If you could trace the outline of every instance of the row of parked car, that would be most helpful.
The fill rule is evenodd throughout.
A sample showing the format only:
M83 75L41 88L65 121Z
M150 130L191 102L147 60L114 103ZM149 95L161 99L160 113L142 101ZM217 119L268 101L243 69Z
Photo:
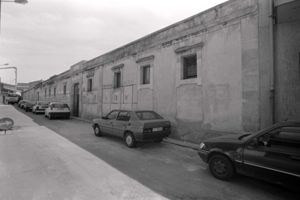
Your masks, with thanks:
M20 100L18 103L18 107L22 108L23 109L27 112L31 111L32 113L37 114L41 113L45 115L45 117L50 118L48 119L59 118L65 118L69 119L70 117L70 109L68 105L64 103L58 102L52 102L38 101L34 102L27 100Z
M203 141L199 146L198 153L200 157L204 162L208 163L209 169L213 176L222 180L229 180L236 174L242 174L265 180L274 183L280 183L289 187L298 187L300 183L300 122L295 122L288 121L275 124L272 126L254 133L230 134L220 137L211 138ZM131 148L136 146L137 142L160 142L171 134L171 122L152 110L113 110L106 115L93 120L92 126L95 136L112 135L122 138L127 146ZM31 102L23 100L19 102L19 106L27 111L31 111L34 113L44 112L46 117L51 118L61 116L68 118L70 117L70 110L67 104L56 102L46 103L48 102Z
M201 159L208 164L211 174L215 177L222 180L229 180L236 174L242 174L265 180L274 183L279 183L294 189L299 187L300 181L300 122L294 122L288 121L279 123L257 132L251 133L235 134L237 133L230 134L220 137L211 138L203 141L199 146L198 153ZM93 126L94 134L99 137L105 134L111 134L123 138L127 147L134 147L137 142L151 141L152 142L161 142L163 138L169 136L171 132L171 123L153 111L149 111L113 110L105 116L101 118L93 120Z

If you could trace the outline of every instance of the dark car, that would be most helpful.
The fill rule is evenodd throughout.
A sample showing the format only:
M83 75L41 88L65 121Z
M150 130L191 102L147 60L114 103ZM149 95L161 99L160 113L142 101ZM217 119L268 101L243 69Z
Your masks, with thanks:
M32 109L35 103L31 101L25 101L22 105L22 107L26 112L31 111L32 111Z
M125 143L129 147L134 147L137 142L162 142L163 138L169 136L170 132L170 122L162 117L154 111L146 110L141 111L119 110L113 110L108 114L100 119L93 119L93 126L94 132L96 136L100 136L104 133L106 134L110 134L124 138Z
M208 163L211 174L219 179L226 180L230 179L236 173L247 175L265 180L274 183L278 183L290 186L299 186L300 180L300 122L280 122L268 128L253 134L246 134L225 136L208 139L201 143L198 153L202 160Z
M20 100L18 103L18 107L22 108L23 104L27 101L25 100Z

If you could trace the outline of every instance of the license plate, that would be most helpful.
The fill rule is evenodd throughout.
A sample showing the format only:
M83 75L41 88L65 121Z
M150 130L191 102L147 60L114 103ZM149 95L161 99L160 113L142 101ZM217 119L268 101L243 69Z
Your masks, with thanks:
M157 127L159 128L153 128L153 132L162 131L164 129L161 127Z

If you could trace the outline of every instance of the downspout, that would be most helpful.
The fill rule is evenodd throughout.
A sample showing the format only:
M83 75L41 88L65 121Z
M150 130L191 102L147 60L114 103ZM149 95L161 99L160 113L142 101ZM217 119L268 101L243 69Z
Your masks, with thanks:
M277 21L277 14L274 5L274 0L269 0L271 1L270 4L271 13L270 18L271 18L270 23L270 45L270 49L272 49L271 54L272 59L271 67L272 65L271 74L271 78L270 99L271 103L272 107L271 106L272 112L272 118L271 120L273 124L276 123L276 81L276 75L275 62L276 62L275 58L274 54L275 56L275 28Z

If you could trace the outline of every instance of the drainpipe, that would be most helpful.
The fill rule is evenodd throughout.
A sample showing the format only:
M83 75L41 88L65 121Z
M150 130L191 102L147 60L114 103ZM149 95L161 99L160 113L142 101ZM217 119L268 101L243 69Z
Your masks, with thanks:
M271 17L270 24L270 45L270 49L272 49L271 54L272 59L271 67L272 65L271 78L271 84L270 95L270 99L272 106L272 122L273 124L276 123L276 75L275 62L276 64L275 55L275 33L276 29L275 28L277 21L277 15L274 5L274 0L270 0Z

